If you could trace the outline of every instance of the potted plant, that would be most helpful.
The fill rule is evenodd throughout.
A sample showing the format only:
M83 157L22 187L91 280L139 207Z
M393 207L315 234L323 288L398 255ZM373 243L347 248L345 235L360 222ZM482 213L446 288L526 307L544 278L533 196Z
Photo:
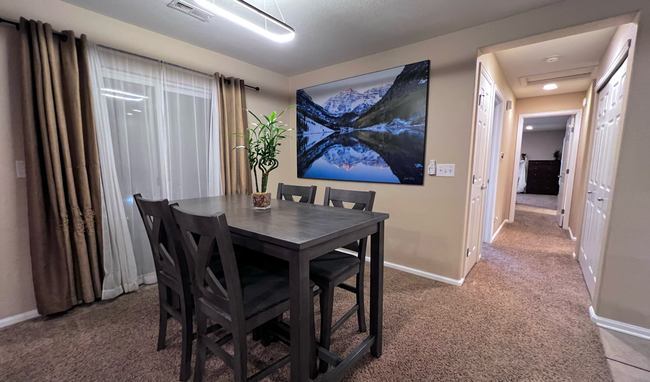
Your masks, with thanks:
M250 168L254 175L255 183L255 192L253 195L253 207L256 209L268 209L271 205L271 194L267 192L268 178L269 174L279 166L279 162L275 157L280 153L279 148L282 139L286 138L286 133L291 130L279 118L288 110L293 106L289 106L288 108L278 114L274 111L270 116L264 115L259 117L251 111L247 110L255 119L258 122L249 122L251 126L248 129L248 136L249 146L238 146L234 149L243 149L247 150ZM258 177L261 173L261 188ZM238 135L245 135L241 133L234 133Z
M553 156L556 161L559 161L561 158L561 154L560 150L556 150L555 152L554 150Z

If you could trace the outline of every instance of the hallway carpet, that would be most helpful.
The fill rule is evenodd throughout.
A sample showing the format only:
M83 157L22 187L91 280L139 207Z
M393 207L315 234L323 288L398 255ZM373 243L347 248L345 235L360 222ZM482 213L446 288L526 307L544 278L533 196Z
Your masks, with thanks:
M612 377L605 358L597 327L590 321L588 311L590 300L578 265L571 257L573 243L564 231L554 225L552 211L526 205L518 205L516 223L505 225L495 243L484 247L482 260L474 267L461 287L452 286L391 269L385 271L384 352L379 360L366 355L347 375L345 381L611 381ZM0 330L0 380L29 381L177 381L179 371L180 341L179 325L169 324L166 349L156 353L157 321L157 288L145 287L136 292L110 301L76 308L64 315L49 319L40 318ZM276 343L264 348L250 339L249 366L254 369L286 353L286 348ZM356 332L356 319L350 319L333 337L333 351L340 353L351 350L363 337ZM232 381L232 372L220 361L213 358L207 362L206 380ZM352 304L353 294L337 290L335 311L339 314ZM289 365L265 379L272 381L288 381Z

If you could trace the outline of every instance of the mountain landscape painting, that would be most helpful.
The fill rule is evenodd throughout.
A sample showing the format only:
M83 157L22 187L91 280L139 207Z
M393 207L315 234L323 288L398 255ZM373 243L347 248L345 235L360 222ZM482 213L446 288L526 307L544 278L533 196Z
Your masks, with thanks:
M297 95L297 177L306 178L423 185L425 140L427 113L429 60L298 90Z

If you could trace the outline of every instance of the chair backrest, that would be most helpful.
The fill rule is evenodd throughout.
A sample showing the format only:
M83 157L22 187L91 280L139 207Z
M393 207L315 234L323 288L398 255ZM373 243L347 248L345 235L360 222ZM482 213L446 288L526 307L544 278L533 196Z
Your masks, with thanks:
M282 199L290 201L295 201L294 196L301 197L297 202L304 203L314 204L317 188L317 186L305 186L287 185L279 182L276 199Z
M337 189L333 189L326 186L323 205L330 206L330 204L335 207L345 208L344 203L354 203L350 209L366 211L372 211L374 203L375 195L375 191L358 191ZM365 260L367 244L367 237L358 242L354 242L342 247L357 252L360 259Z
M183 285L188 288L191 281L190 265L180 242L178 236L177 228L170 213L167 200L148 200L143 198L141 194L136 194L134 197L150 242L155 264L156 270L159 275L159 281L167 281L169 277L176 280L180 280Z
M182 245L186 253L193 258L195 264L193 282L195 298L203 298L231 316L232 321L243 319L243 304L241 287L235 252L225 214L221 213L210 216L197 215L183 211L175 204L171 204L170 209L174 219L179 228ZM217 256L220 261L216 261L212 256Z

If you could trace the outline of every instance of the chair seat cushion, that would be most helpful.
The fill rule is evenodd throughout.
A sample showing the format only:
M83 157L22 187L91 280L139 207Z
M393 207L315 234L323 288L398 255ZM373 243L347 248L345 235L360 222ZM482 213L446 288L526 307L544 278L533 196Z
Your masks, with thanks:
M333 251L325 255L319 257L310 261L310 278L317 282L327 282L332 281L351 270L360 267L360 261L358 257L337 251Z
M288 269L272 265L258 264L258 266L254 266L247 262L243 263L238 263L238 268L240 280L245 319L248 319L289 300L290 296L290 286ZM225 279L220 263L214 263L210 266L222 285L227 288ZM314 287L314 283L310 281L310 287Z

